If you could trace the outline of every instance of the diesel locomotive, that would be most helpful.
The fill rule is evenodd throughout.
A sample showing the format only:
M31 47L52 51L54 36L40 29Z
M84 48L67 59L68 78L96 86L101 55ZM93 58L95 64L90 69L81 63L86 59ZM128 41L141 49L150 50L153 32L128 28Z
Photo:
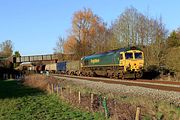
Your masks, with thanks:
M114 78L121 78L123 79L126 74L130 74L134 75L134 78L141 78L143 74L142 69L143 71L144 61L144 55L142 50L138 48L134 47L127 47L129 48L124 48L113 50L106 52L92 55L81 58L81 71L80 71L82 75L91 76L97 75L101 75Z

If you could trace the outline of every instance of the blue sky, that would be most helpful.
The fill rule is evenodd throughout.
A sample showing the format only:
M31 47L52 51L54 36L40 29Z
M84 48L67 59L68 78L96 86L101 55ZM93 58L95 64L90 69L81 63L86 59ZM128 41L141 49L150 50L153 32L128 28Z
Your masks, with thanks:
M18 50L22 55L28 55L49 54L53 53L53 49L56 45L59 36L66 37L71 27L71 22L73 15L73 13L84 8L90 8L93 12L99 16L109 25L127 8L132 6L142 13L154 18L162 17L162 20L168 30L171 31L180 27L180 1L176 0L170 1L172 0L0 0L0 43L6 40L13 40L14 50Z

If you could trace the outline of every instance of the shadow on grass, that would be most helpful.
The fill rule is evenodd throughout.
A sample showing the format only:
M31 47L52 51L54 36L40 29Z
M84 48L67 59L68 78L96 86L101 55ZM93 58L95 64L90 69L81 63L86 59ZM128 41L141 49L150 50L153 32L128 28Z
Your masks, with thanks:
M25 86L19 82L15 80L0 80L0 99L9 98L14 98L26 96L33 96L37 95L41 93L43 93L43 91L33 88L26 86Z

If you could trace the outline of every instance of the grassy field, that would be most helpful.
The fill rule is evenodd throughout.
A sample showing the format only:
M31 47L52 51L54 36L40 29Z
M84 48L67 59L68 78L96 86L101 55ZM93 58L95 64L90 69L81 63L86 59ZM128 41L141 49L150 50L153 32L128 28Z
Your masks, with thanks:
M72 120L70 119L77 120L90 120L94 119L95 120L99 120L104 119L103 115L98 113L94 113L85 112L69 106L65 103L60 100L57 96L53 95L48 95L45 93L37 89L31 88L18 83L17 81L13 80L5 80L7 81L0 80L0 120L50 120L54 119L63 120Z

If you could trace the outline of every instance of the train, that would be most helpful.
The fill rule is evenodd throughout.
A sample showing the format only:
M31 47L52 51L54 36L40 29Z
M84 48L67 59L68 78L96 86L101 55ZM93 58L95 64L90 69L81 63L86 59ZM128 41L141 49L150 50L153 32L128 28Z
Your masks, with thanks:
M87 76L106 76L111 78L115 78L124 79L124 77L128 74L134 75L132 76L135 78L141 78L143 74L144 62L144 54L142 50L136 47L125 47L127 48L122 48L108 51L106 52L95 54L90 55L82 57L81 60L71 61L64 61L56 63L51 64L47 64L45 67L45 71L48 71L54 73L62 73L70 75Z

